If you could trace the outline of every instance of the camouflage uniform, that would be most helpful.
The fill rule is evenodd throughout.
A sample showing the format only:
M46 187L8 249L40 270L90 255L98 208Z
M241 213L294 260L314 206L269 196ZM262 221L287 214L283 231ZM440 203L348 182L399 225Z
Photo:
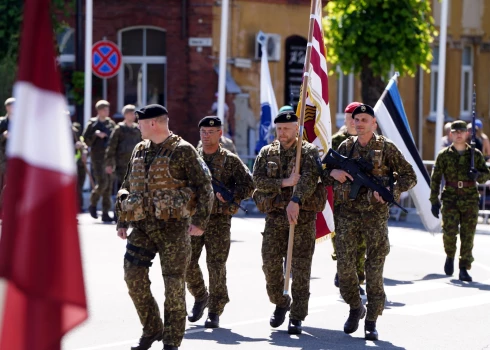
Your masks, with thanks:
M173 133L162 143L157 145L147 140L139 143L133 152L122 187L118 194L118 228L127 228L130 224L133 228L129 236L124 262L125 280L143 327L143 337L152 336L163 330L163 340L165 344L180 346L185 330L186 307L185 296L185 275L191 254L190 237L187 231L191 223L200 228L206 227L213 202L210 171L192 146ZM165 286L164 323L162 323L158 306L151 292L148 272L156 253L160 254L160 260ZM126 191L130 192L128 197L121 196Z
M359 292L359 281L356 271L356 257L358 249L360 235L364 235L367 244L366 275L366 283L368 304L367 309L367 321L376 321L377 317L382 314L386 298L383 286L383 269L386 257L390 250L387 223L389 216L389 205L376 202L372 190L362 187L355 201L348 200L352 182L339 183L329 176L332 169L327 167L324 172L325 183L334 185L334 191L336 218L337 271L339 276L340 292L346 303L350 305L351 310L360 308L362 304ZM405 159L394 143L382 136L374 134L366 146L361 146L357 141L357 136L351 136L339 146L338 152L343 155L354 158L362 157L375 166L371 173L379 178L385 186L389 186L391 177L397 172L397 181L394 185L393 191L397 201L401 193L408 190L416 184L416 175L412 167Z
M209 222L203 235L191 237L192 257L186 276L187 287L197 302L206 299L208 295L199 264L199 260L203 247L206 246L206 261L209 274L209 312L221 315L225 306L229 301L226 283L226 263L230 248L230 238L231 216L238 211L238 206L228 203L222 203L219 199L215 198ZM254 188L252 176L249 170L236 155L220 146L214 154L205 154L202 148L198 148L198 152L209 168L213 177L234 193L234 201L238 203L251 196Z
M3 192L5 185L6 176L7 170L7 154L6 156L7 139L3 133L9 129L9 119L8 115L0 118L0 212L3 204Z
M82 211L83 209L83 186L85 181L86 175L86 169L84 163L82 159L82 154L87 152L87 147L83 140L82 133L81 125L75 121L72 125L72 130L74 142L75 143L79 141L83 143L84 147L83 149L75 149L75 159L77 167L77 190L79 205L79 210Z
M292 261L292 269L293 279L291 288L293 300L291 308L290 319L303 321L308 313L308 308L311 266L315 245L316 213L324 209L326 201L325 187L318 180L321 173L321 163L318 150L315 146L303 140L300 171L301 177L293 192L293 187L281 187L282 180L290 176L296 157L296 143L286 151L277 140L273 143L262 148L254 164L253 178L256 188L253 197L260 211L267 213L262 245L263 270L265 275L267 291L270 301L278 307L283 308L288 307L289 297L283 294L284 285L283 262L287 254L289 231L290 226L287 216L286 208L293 196L300 198L300 208L298 222L295 228Z
M90 148L90 152L92 171L96 185L92 190L90 198L90 205L96 207L101 195L102 197L102 209L103 213L108 213L112 206L111 196L112 184L112 176L106 173L104 157L105 157L105 152L108 145L108 139L115 126L115 122L111 119L107 118L101 123L96 116L96 118L91 118L84 132L83 136L86 143ZM108 134L107 138L101 139L94 133L99 130Z
M479 194L475 183L469 176L471 157L471 147L467 145L466 150L461 154L452 146L445 148L438 153L431 177L431 191L430 200L432 204L439 204L439 194L442 176L446 182L441 196L442 204L442 223L444 248L447 256L454 259L456 251L457 234L460 233L461 247L459 261L459 267L469 270L474 259L472 255L473 244L479 209ZM480 151L475 149L474 159L476 168L479 173L477 181L483 183L490 179L490 172L485 163L484 157ZM458 183L465 186L458 189Z
M222 147L227 150L234 154L237 154L237 151L234 142L230 139L226 137L224 135L220 137L220 141L219 141ZM202 143L203 142L199 141L197 147L197 148L201 148L202 147Z
M363 283L365 279L366 241L365 237L360 232L358 238L357 261L357 272L359 280L359 283ZM351 136L347 131L346 127L340 129L337 133L332 136L332 149L337 150L341 143ZM336 236L335 232L331 235L333 250L332 258L334 261L337 260L336 244ZM334 222L337 222L338 219L336 213L341 208L334 207Z
M141 141L141 134L137 124L133 122L131 126L129 126L124 122L119 122L110 135L109 144L105 154L105 165L113 167L115 169L116 177L119 186L122 184L131 155L135 145Z

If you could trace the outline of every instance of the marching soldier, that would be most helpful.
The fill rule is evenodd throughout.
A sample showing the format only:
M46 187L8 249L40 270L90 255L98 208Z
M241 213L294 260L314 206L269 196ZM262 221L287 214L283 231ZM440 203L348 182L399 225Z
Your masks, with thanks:
M478 218L479 204L479 195L476 182L483 183L490 179L490 172L486 165L483 155L478 149L474 149L474 157L475 171L470 171L471 161L471 147L466 143L467 131L467 126L466 122L459 120L451 123L452 144L438 153L431 177L431 191L430 200L432 204L431 212L438 219L441 206L439 195L441 180L443 175L446 182L441 196L442 204L442 224L444 248L447 256L444 268L446 275L452 275L454 271L454 262L458 233L460 234L461 246L459 260L459 280L471 282L472 278L468 273L474 260L472 253L475 232Z
M357 134L352 116L352 112L362 103L356 102L352 102L345 108L344 115L344 125L337 133L332 136L332 149L337 150L342 142L351 136L356 136ZM359 282L360 295L365 295L365 292L361 286L365 279L365 274L364 270L366 250L366 241L363 235L361 233L358 238L357 263L356 263ZM335 262L337 260L335 238L335 233L333 233L331 238L332 238L333 251L332 258ZM336 273L334 281L335 286L339 288L338 273ZM338 209L334 208L334 221L336 221L335 217ZM339 202L335 201L335 205Z
M122 113L124 117L124 121L117 124L110 136L109 145L106 151L105 157L106 173L111 174L115 171L119 187L121 185L133 150L136 144L142 140L140 131L137 124L135 122L135 113L136 107L133 105L127 105L122 108Z
M90 148L90 152L92 169L96 184L91 193L90 200L89 212L92 217L96 219L98 218L96 207L101 196L102 198L102 222L112 222L113 219L108 213L112 206L111 194L112 186L112 176L106 173L105 164L104 160L106 151L111 133L115 126L115 122L109 117L109 111L110 105L106 100L101 100L96 103L97 117L91 118L83 134L84 139L86 143Z
M203 235L191 237L192 254L191 261L187 271L186 278L188 289L194 297L195 301L192 313L187 319L191 322L196 322L202 317L205 307L209 305L208 317L205 323L206 328L219 328L219 318L229 300L226 282L226 262L229 254L231 241L230 236L231 218L238 210L237 203L251 196L254 188L252 176L249 170L242 162L238 156L227 150L219 143L222 136L222 124L220 118L213 116L209 116L202 119L198 124L202 145L198 150L199 155L203 158L211 172L214 181L218 186L222 186L232 194L232 199L225 200L220 192L216 191L210 219ZM206 248L206 261L209 273L209 293L207 292L199 262L203 246Z
M86 164L88 152L88 148L84 141L82 134L82 128L79 122L72 122L72 131L75 144L74 143L75 151L75 160L77 167L77 191L79 203L79 212L83 212L83 186L85 181L86 175ZM67 112L67 116L70 116L69 112Z
M15 98L11 97L4 102L6 111L6 115L4 117L0 117L0 213L2 208L3 200L3 190L5 186L5 182L7 170L7 154L6 156L7 141L9 137L9 124L12 117L15 102Z
M194 147L170 131L168 125L168 113L165 107L153 103L136 112L143 141L137 144L132 154L122 186L117 196L118 236L128 240L124 263L125 281L143 327L143 332L138 345L133 346L131 350L148 350L153 342L163 340L165 349L171 350L179 348L185 331L186 313L185 288L185 274L191 255L190 236L201 236L207 224L213 203L213 194L209 169L197 153ZM164 321L162 322L158 306L151 292L148 272L156 253L159 254L165 288ZM134 229L127 235L129 224Z
M291 111L283 111L276 116L274 120L276 126L277 140L261 149L254 165L253 177L256 188L253 197L259 211L267 213L262 245L263 270L265 275L267 291L270 301L277 306L270 320L271 327L276 328L283 324L287 311L291 309L288 330L288 334L302 334L302 322L308 314L309 290L312 258L315 244L316 214L324 209L326 201L325 186L318 180L321 173L321 163L318 151L314 145L304 141L301 146L301 161L300 174L296 174L294 170L296 158L297 137L299 128L297 116ZM293 300L288 296L283 295L284 280L283 269L283 261L287 254L289 230L290 224L295 224L294 245L292 260L292 292Z
M350 200L349 195L351 187L352 176L344 170L327 167L324 172L324 183L334 185L334 199L339 203L335 206L336 214L336 231L337 267L341 295L350 308L349 316L344 326L344 333L351 334L357 330L360 320L366 316L366 309L362 304L359 288L359 280L356 268L357 253L359 244L359 237L363 234L367 245L367 256L365 270L368 305L365 326L365 340L378 340L378 333L376 327L377 317L382 314L386 298L383 286L383 269L386 257L390 249L387 224L389 216L389 206L376 191L363 187L355 200ZM412 167L406 160L393 142L374 133L376 122L374 111L370 106L363 104L355 108L352 114L358 136L351 136L339 146L338 151L341 155L356 159L363 158L367 164L373 164L372 175L376 176L383 184L392 190L397 201L402 192L409 190L416 184L416 175ZM395 176L397 178L396 183L392 183Z

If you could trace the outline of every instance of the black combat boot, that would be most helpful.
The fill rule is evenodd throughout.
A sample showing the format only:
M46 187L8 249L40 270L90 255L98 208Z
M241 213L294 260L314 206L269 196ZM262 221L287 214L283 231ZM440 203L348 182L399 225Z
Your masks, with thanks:
M468 273L466 268L460 268L459 279L461 281L472 282L472 278Z
M103 213L101 218L102 222L107 223L111 223L115 220L107 213Z
M205 308L208 306L209 295L206 295L205 299L204 299L200 301L195 301L194 305L192 309L192 315L189 315L188 318L189 322L195 322L201 319L204 313Z
M365 323L365 338L366 340L377 341L378 339L378 333L376 329L376 321L370 321L366 320Z
M302 321L300 320L290 319L289 321L288 330L288 334L295 334L297 335L302 334Z
M163 334L161 330L160 332L159 332L152 336L146 336L148 337L143 336L139 339L139 343L138 344L131 347L131 350L147 350L151 348L152 344L156 341L162 341L163 337Z
M98 218L96 206L89 205L88 210L91 216L95 219L97 219Z
M449 276L453 275L454 271L454 258L447 257L446 260L444 267L445 274Z
M336 273L334 279L334 284L338 289L339 287L339 282L338 273Z
M366 313L366 309L362 304L359 308L350 310L349 316L347 320L344 325L344 332L348 334L354 333L358 328L360 319L364 318Z
M163 350L178 350L178 347L172 345L164 344Z
M205 322L205 328L219 328L219 315L215 313L210 313L212 312L208 313L208 316Z
M359 291L361 296L364 296L365 294L365 290L361 287L363 286L359 285Z
M286 314L290 309L291 299L288 295L288 300L287 305L286 307L282 307L276 306L276 308L273 314L270 319L270 326L274 328L276 328L280 326L284 323Z

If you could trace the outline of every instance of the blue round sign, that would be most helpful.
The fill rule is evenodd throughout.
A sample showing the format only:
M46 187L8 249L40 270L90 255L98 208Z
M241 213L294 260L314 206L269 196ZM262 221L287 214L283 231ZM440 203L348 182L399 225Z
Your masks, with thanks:
M92 50L92 63L93 73L97 76L101 78L110 78L116 75L121 67L122 61L122 56L120 51L117 45L112 42L104 40L105 41L100 41L94 44Z

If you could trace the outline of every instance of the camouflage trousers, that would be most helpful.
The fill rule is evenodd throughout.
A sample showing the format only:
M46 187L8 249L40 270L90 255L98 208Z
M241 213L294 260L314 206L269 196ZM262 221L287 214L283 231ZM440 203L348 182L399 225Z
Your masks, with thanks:
M152 255L158 253L160 257L160 261L165 288L164 319L163 324L160 315L159 308L151 292L150 286L151 282L148 275L149 267L138 265L124 258L124 273L130 296L134 304L143 328L143 336L150 336L163 331L163 343L179 347L185 332L186 317L185 282L185 272L191 256L190 239L188 234L189 220L184 221L170 222L165 223L159 228L151 230L144 230L140 228L133 228L128 238L128 243L136 247L128 247L126 253L140 260L147 262L153 260Z
M112 207L111 192L112 194L112 176L106 173L105 164L104 162L93 161L92 166L93 174L96 185L92 190L90 198L90 205L96 206L101 196L102 198L102 209L103 213L107 213Z
M206 298L208 295L199 262L203 247L206 247L206 263L209 274L209 312L221 315L225 306L229 301L226 279L226 264L229 254L231 241L230 237L231 221L231 216L218 214L212 214L203 235L191 237L192 254L191 259L186 275L187 286L191 294L195 297L196 301L200 301Z
M388 234L387 222L389 215L387 209L382 211L354 211L350 208L340 208L336 214L336 223L337 269L341 295L345 302L353 309L360 307L362 303L359 291L359 281L357 273L357 254L360 236L363 235L367 245L367 257L365 265L367 297L368 301L367 310L367 320L374 321L383 313L386 298L383 286L383 270L386 257L389 253L390 249Z
M461 243L459 261L459 268L471 269L471 265L474 260L472 252L476 227L478 219L478 215L479 207L478 198L469 200L444 200L441 212L442 214L442 220L443 240L445 252L448 257L454 258L457 250L457 234L459 233Z
M295 227L294 240L291 265L292 269L292 278L291 293L293 301L291 307L290 318L298 320L304 320L308 313L308 306L310 294L310 280L312 260L315 246L316 213L310 212L300 211L298 223ZM284 280L283 259L286 259L288 246L289 229L290 227L287 217L286 210L279 212L275 212L267 214L263 236L262 249L263 271L265 275L267 292L271 302L277 306L282 307L286 307L288 302L288 297L283 295L284 287Z
M79 206L80 212L83 208L83 188L86 176L86 172L85 167L81 159L80 158L77 162L77 190Z
M365 280L365 272L366 250L366 241L364 236L359 232L358 239L358 243L356 264L359 283L362 284ZM336 235L334 231L331 236L332 243L333 249L332 258L335 262L337 260L336 239ZM335 215L334 216L334 222L337 222ZM334 208L334 214L336 211Z

